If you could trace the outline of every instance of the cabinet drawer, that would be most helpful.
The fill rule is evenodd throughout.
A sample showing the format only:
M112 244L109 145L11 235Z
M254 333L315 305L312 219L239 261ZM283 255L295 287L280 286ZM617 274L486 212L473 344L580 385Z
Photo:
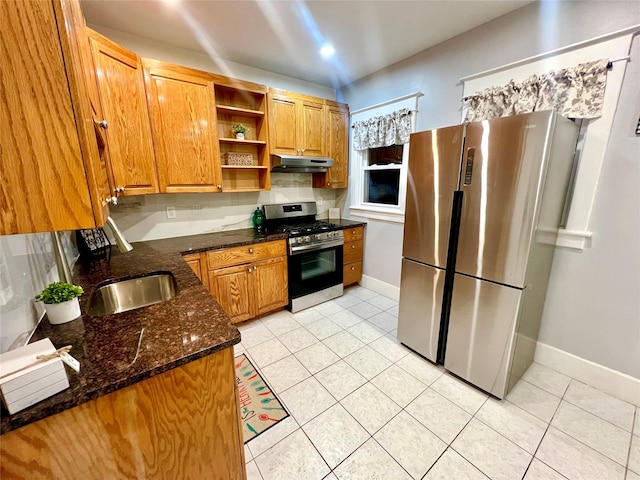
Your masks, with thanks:
M344 244L344 257L343 263L346 264L351 263L357 261L361 261L363 257L363 241L361 240L347 243Z
M364 227L361 226L348 228L343 229L344 241L345 243L350 242L357 240L361 240L363 237Z
M359 282L362 276L362 262L358 261L353 263L344 265L343 270L343 285L346 286Z
M286 256L286 240L279 240L277 241L261 243L212 251L207 253L207 259L208 269L214 269L251 262L272 257L282 256Z

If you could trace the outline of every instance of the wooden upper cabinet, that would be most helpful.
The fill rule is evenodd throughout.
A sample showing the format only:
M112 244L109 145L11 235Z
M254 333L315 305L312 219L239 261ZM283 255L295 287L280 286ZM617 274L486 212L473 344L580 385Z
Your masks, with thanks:
M269 137L270 150L272 154L279 154L303 156L326 156L325 139L325 121L323 100L310 97L301 94L281 93L275 89L270 89L268 104L269 108Z
M105 130L114 185L114 194L135 195L155 193L159 192L155 159L145 92L144 77L140 57L94 31L89 30L90 39L97 76L103 120L100 124Z
M216 122L214 87L212 77L208 73L154 60L143 59L146 90L160 189L164 193L197 192L216 192L222 190L222 183Z
M76 1L35 0L27 2L0 2L0 17L2 21L0 52L3 74L0 78L0 235L8 234L88 228L103 224L108 211L106 199L99 197L105 186L98 184L100 177L100 156L84 73L85 66L81 48L86 48L85 29L79 5Z
M271 153L278 154L299 155L299 146L297 142L297 106L295 100L284 96L274 95L269 95L269 120L270 128L269 132L270 136L269 140Z
M334 165L325 173L313 175L313 186L317 188L348 188L349 140L349 112L347 104L340 104L336 102L328 102L325 108L327 152L327 156L334 160Z

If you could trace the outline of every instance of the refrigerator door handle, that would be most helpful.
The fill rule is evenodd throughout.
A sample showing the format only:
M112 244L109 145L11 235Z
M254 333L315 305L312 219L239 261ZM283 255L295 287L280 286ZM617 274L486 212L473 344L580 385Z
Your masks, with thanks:
M466 164L465 168L464 181L463 186L470 186L472 181L472 176L473 166L475 154L475 147L467 148Z

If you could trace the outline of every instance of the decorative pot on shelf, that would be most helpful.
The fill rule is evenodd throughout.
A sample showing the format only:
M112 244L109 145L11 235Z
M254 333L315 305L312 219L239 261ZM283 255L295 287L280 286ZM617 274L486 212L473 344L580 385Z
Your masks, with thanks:
M234 135L236 135L236 139L243 140L245 139L244 133L241 133L239 132Z
M81 316L81 312L78 298L77 297L70 300L56 304L44 304L48 320L51 324L56 325L66 323L76 319Z

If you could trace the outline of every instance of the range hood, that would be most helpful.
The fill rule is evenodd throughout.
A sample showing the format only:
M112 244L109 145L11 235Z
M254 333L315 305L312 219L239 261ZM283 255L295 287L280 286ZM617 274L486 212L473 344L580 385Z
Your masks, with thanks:
M271 171L277 173L323 173L327 171L327 168L332 167L334 162L332 158L319 157L284 155L271 154L272 166Z

